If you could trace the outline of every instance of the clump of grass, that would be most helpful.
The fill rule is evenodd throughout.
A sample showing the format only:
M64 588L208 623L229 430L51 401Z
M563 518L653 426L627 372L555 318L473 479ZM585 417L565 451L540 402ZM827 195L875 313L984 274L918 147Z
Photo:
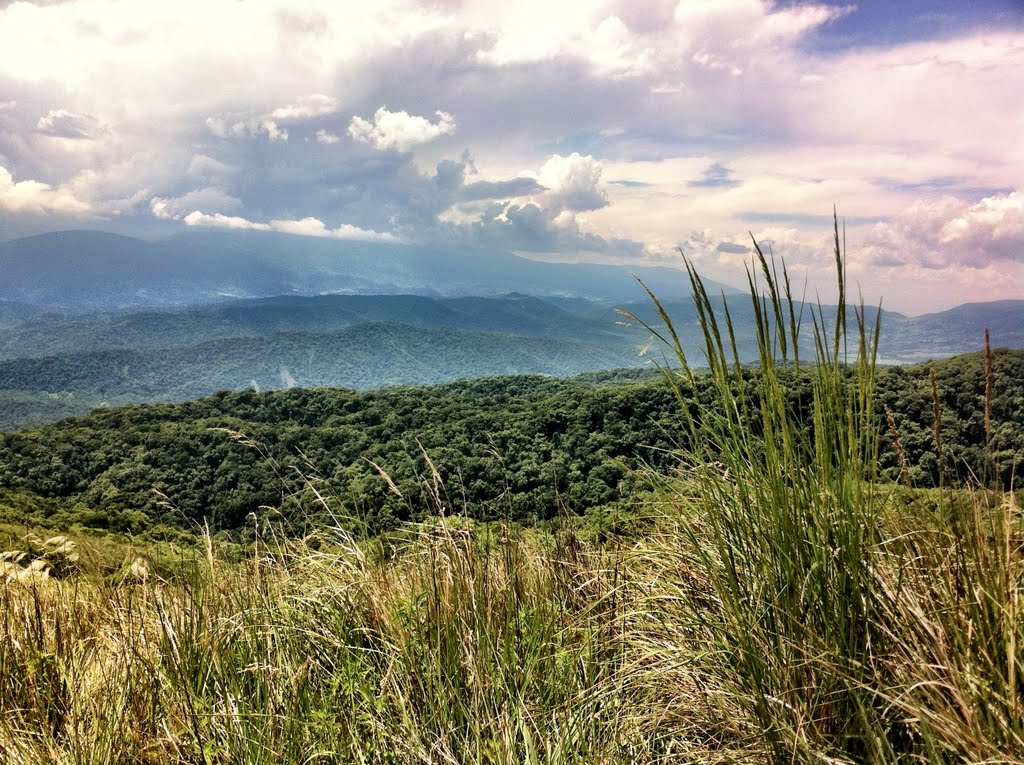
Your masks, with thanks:
M914 722L917 750L922 761L1024 762L1024 685L1020 677L1024 631L1021 608L1024 573L1020 510L1010 493L993 509L980 494L969 500L948 503L951 521L922 526L899 541L903 554L900 566L891 565L879 572L880 585L889 593L889 608L880 621L890 632L891 655L880 657L881 669L893 681L885 693L893 709Z
M845 268L837 224L834 249L840 297L834 319L818 307L809 320L816 356L810 367L813 401L810 412L799 411L790 392L794 372L800 372L799 348L805 327L792 296L788 272L754 244L758 270L747 270L759 350L757 374L752 378L743 370L727 302L720 315L695 268L687 264L704 339L704 359L714 383L714 401L694 407L695 375L668 314L651 292L681 372L665 369L690 428L680 454L687 497L683 508L691 520L680 527L686 539L688 564L701 573L714 595L714 607L692 612L702 632L710 637L705 653L711 664L723 667L737 701L757 724L777 758L792 757L823 746L829 755L843 752L861 759L880 759L893 751L886 730L899 725L872 689L871 664L876 652L886 652L887 635L878 629L874 560L881 543L879 524L880 493L875 482L878 444L872 399L878 320L870 331L863 307L857 308L852 360L848 352Z
M80 557L76 542L63 535L51 536L44 540L31 533L24 536L19 549L11 549L0 553L0 577L20 582L46 580L51 576L66 576L77 571Z
M1023 760L1020 601L1022 569L1019 540L1011 521L1019 511L1009 500L994 514L980 501L957 503L952 523L911 527L890 523L889 488L880 484L877 459L881 423L873 398L880 315L870 318L861 304L848 313L844 254L837 220L833 236L839 300L834 318L817 305L805 327L796 311L788 273L754 243L756 261L748 273L759 351L755 376L743 370L727 302L716 308L692 264L687 264L704 339L702 352L717 393L709 403L696 401L693 369L669 316L651 292L665 330L652 329L672 350L679 369L664 368L690 429L679 452L682 476L666 485L678 516L678 536L652 544L647 554L657 560L675 560L687 578L659 575L662 592L651 608L672 613L676 628L688 638L660 646L661 654L675 657L677 683L715 689L716 703L709 705L709 729L761 738L776 762L1019 761ZM801 411L794 389L801 366L810 375L813 397L809 411ZM813 336L814 361L801 363L798 353L804 331ZM665 677L639 675L639 682L661 687ZM686 692L679 704L692 706L701 696Z

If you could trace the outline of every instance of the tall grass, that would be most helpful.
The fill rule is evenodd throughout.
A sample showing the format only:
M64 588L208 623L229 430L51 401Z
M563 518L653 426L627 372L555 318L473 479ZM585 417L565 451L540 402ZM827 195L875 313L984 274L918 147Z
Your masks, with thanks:
M796 311L788 273L755 244L756 263L748 273L759 354L755 376L742 369L728 306L717 310L696 270L687 263L704 338L703 359L716 386L713 401L696 401L693 367L662 304L650 293L665 327L657 333L674 353L678 369L664 368L687 419L690 432L679 452L682 476L670 484L681 540L665 539L650 546L650 556L678 559L706 589L696 598L691 584L678 582L675 619L695 637L675 647L678 660L731 698L779 762L1023 761L1024 689L1019 674L1024 628L1020 619L1021 539L1011 494L995 514L978 498L951 502L952 519L898 518L878 477L879 418L873 400L879 316L868 317L862 304L853 308L854 325L848 327L844 254L837 220L833 237L839 301L834 318L817 306L806 325ZM810 411L801 411L797 388L808 374L812 391ZM813 361L799 360L802 334L813 337Z
M615 616L614 565L603 553L582 551L575 537L527 538L511 527L490 545L474 537L471 527L449 521L409 528L379 549L355 543L342 529L324 530L317 543L265 541L258 558L225 563L213 548L172 580L79 577L0 584L0 762L9 763L195 762L200 763L360 762L371 763L631 762L614 675L622 657Z

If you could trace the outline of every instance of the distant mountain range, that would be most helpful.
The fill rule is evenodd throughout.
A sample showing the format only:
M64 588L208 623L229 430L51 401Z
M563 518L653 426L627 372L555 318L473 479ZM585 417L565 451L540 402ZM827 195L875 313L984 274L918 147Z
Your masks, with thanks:
M1024 300L1004 300L988 302L963 304L945 311L912 317L890 312L886 313L882 321L883 338L882 353L896 361L909 362L946 357L971 352L984 346L984 329L989 330L992 345L996 347L1024 348Z
M189 233L156 243L104 234L71 231L0 244L0 430L45 422L105 404L184 400L224 389L335 386L363 389L392 384L418 384L497 374L536 373L563 376L590 370L643 366L663 353L642 323L660 326L653 305L623 267L536 263L509 255L445 254L392 245L327 242L266 234ZM995 347L1024 348L1024 300L965 305L917 318L883 311L880 350L881 363L909 363L979 350L988 327ZM655 269L642 274L663 299L693 364L701 365L700 324L682 271ZM756 358L754 317L749 296L733 291L728 300L742 359ZM808 325L800 341L803 358L813 358L813 336ZM339 291L344 283L352 290L379 289L385 294L301 294ZM252 298L226 297L276 290L285 294ZM510 294L492 294L513 284L524 288ZM638 316L640 323L624 320L621 311ZM825 307L826 322L834 319L835 307ZM393 294L403 288L419 294Z
M68 313L121 308L187 305L215 302L230 298L333 294L408 294L438 297L519 293L616 301L635 300L644 296L632 273L659 287L660 294L669 299L689 295L689 283L684 271L673 268L631 268L624 266L539 262L501 251L441 250L411 245L340 240L261 232L186 232L155 242L94 231L65 231L13 240L0 244L0 299ZM727 285L713 284L714 291L738 292Z
M911 317L897 312L866 308L866 322L870 332L877 314L881 324L877 362L884 364L912 364L976 351L984 347L984 331L988 327L993 347L1024 348L1024 300L1005 300L985 303L964 304L945 311ZM749 296L727 297L742 359L753 359L757 355L754 340L756 330ZM689 353L699 353L700 323L692 301L666 301L666 307ZM812 308L808 303L802 309L804 328L801 337L802 359L814 358L813 337L810 325ZM658 317L648 302L625 306L653 327L658 327ZM836 313L836 306L826 306L821 307L827 324L831 325ZM856 312L848 306L847 323L851 334L856 332ZM800 315L801 307L799 303L795 305L795 313Z
M282 296L176 308L153 308L66 315L37 312L10 319L0 334L0 358L33 357L124 349L141 350L181 347L223 339L243 339L283 333L330 333L362 324L384 322L415 328L448 328L463 331L499 332L538 337L555 337L577 341L620 342L622 329L614 323L618 316L610 304L581 300L535 297L513 294L497 297L431 298L413 295L333 295L313 297Z

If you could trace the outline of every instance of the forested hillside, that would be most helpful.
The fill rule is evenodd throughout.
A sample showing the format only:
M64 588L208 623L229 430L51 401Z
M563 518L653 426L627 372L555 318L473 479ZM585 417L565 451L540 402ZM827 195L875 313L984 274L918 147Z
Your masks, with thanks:
M429 384L447 380L495 374L535 373L566 376L589 370L615 368L642 361L635 350L624 343L618 350L596 343L493 332L475 332L449 328L420 328L399 324L373 322L326 333L286 332L249 338L226 338L184 348L105 351L0 361L0 390L67 392L97 396L130 397L137 401L179 401L223 390L252 388L258 390L304 387L335 386L365 389L391 384Z
M632 470L644 464L666 471L676 467L672 451L684 434L676 400L659 375L637 370L583 376L567 380L534 377L498 377L427 387L402 387L362 393L338 389L226 392L188 403L103 410L36 430L0 435L0 489L8 518L30 516L56 526L78 523L139 531L159 522L190 527L207 518L217 529L242 525L249 513L279 508L285 519L301 525L321 510L306 481L331 498L330 507L377 530L439 509L528 522L562 512L581 512L629 498L643 485ZM877 420L883 432L881 467L890 479L936 486L942 469L946 482L998 479L1007 487L1024 456L1024 351L995 351L991 436L986 446L984 426L984 355L974 354L927 365L881 369L877 384ZM935 368L942 421L940 454L933 432L930 369ZM809 417L811 396L809 379L793 386L793 408ZM909 467L905 475L885 412L890 411ZM701 377L691 396L710 398L710 384ZM444 484L436 488L427 455ZM394 480L391 488L377 466Z
M363 390L398 384L432 384L460 378L517 374L573 375L586 370L641 366L661 352L644 323L657 327L661 323L651 302L629 303L511 294L492 297L435 298L412 295L324 295L313 297L283 296L177 308L123 310L69 315L42 313L14 304L0 305L0 431L36 426L103 405L182 401L228 390L331 386ZM947 312L914 318L882 312L879 354L883 363L938 358L981 348L984 327L990 327L995 345L1024 347L1024 300L962 306ZM701 364L699 317L692 300L665 302L686 352ZM729 308L741 360L757 358L755 318L750 300L734 295ZM834 321L835 307L795 304L806 325L818 310L826 325ZM803 358L814 356L812 332L804 331L798 339ZM851 327L857 318L851 308L846 315ZM876 314L867 311L869 329ZM711 303L721 311L719 295Z

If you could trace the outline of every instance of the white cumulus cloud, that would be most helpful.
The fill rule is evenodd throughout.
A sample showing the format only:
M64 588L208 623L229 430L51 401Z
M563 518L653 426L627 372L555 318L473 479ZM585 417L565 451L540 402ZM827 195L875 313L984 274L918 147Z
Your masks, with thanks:
M207 117L205 122L207 129L215 136L221 138L250 138L265 137L272 141L288 141L288 131L280 127L274 120L263 117L234 119L217 116Z
M987 197L944 224L939 234L939 243L948 247L956 247L971 251L982 251L994 258L1024 261L1024 193L1016 191L1006 195Z
M272 230L269 225L251 221L239 216L230 216L218 213L208 214L197 210L186 215L181 218L187 225L235 229L246 229L266 231Z
M151 202L151 210L154 216L158 218L180 220L191 227L205 227L274 232L296 235L362 241L397 242L402 241L393 234L367 229L344 223L332 228L327 227L321 220L314 217L308 217L301 219L275 219L265 223L250 220L244 217L196 210L184 215L175 213L173 207L165 200L154 198Z
M219 212L226 212L236 210L241 207L241 201L220 188L211 186L191 191L177 197L165 198L155 197L150 200L150 209L154 216L161 219L180 220L187 214L198 209L213 210Z
M999 261L1024 261L1024 194L1018 191L986 197L973 204L951 196L919 201L888 221L874 226L866 238L869 249L876 263L883 266L894 267L911 265L928 269L943 269L956 264L973 268L983 268Z
M314 217L307 217L300 220L271 220L270 225L271 230L297 235L368 241L387 241L396 242L400 240L394 235L361 228L350 224L341 224L334 228L329 228L320 220Z
M187 167L186 174L189 178L198 179L212 179L221 178L229 174L233 170L229 166L208 155L199 153L193 155L189 160Z
M393 149L401 152L405 152L418 145L430 142L443 135L454 133L457 126L452 115L443 111L434 112L437 119L435 123L422 116L411 115L405 111L392 112L382 106L375 113L372 122L358 116L353 116L348 128L348 133L354 140L372 145L381 150Z
M570 156L552 155L540 169L536 176L537 182L548 190L541 196L543 206L561 211L579 212L599 209L608 205L608 197L601 184L602 164L591 156L584 156L573 152Z
M337 143L341 140L339 136L324 129L319 129L316 134L316 138L317 142L328 145Z
M272 119L284 121L293 120L301 120L331 114L337 111L339 106L339 100L329 95L319 94L311 94L300 99L292 104L275 109L269 114Z
M78 199L69 190L34 180L15 181L11 173L4 167L0 165L0 209L15 213L29 213L40 214L50 212L59 212L77 214L89 213L91 209L89 204Z

